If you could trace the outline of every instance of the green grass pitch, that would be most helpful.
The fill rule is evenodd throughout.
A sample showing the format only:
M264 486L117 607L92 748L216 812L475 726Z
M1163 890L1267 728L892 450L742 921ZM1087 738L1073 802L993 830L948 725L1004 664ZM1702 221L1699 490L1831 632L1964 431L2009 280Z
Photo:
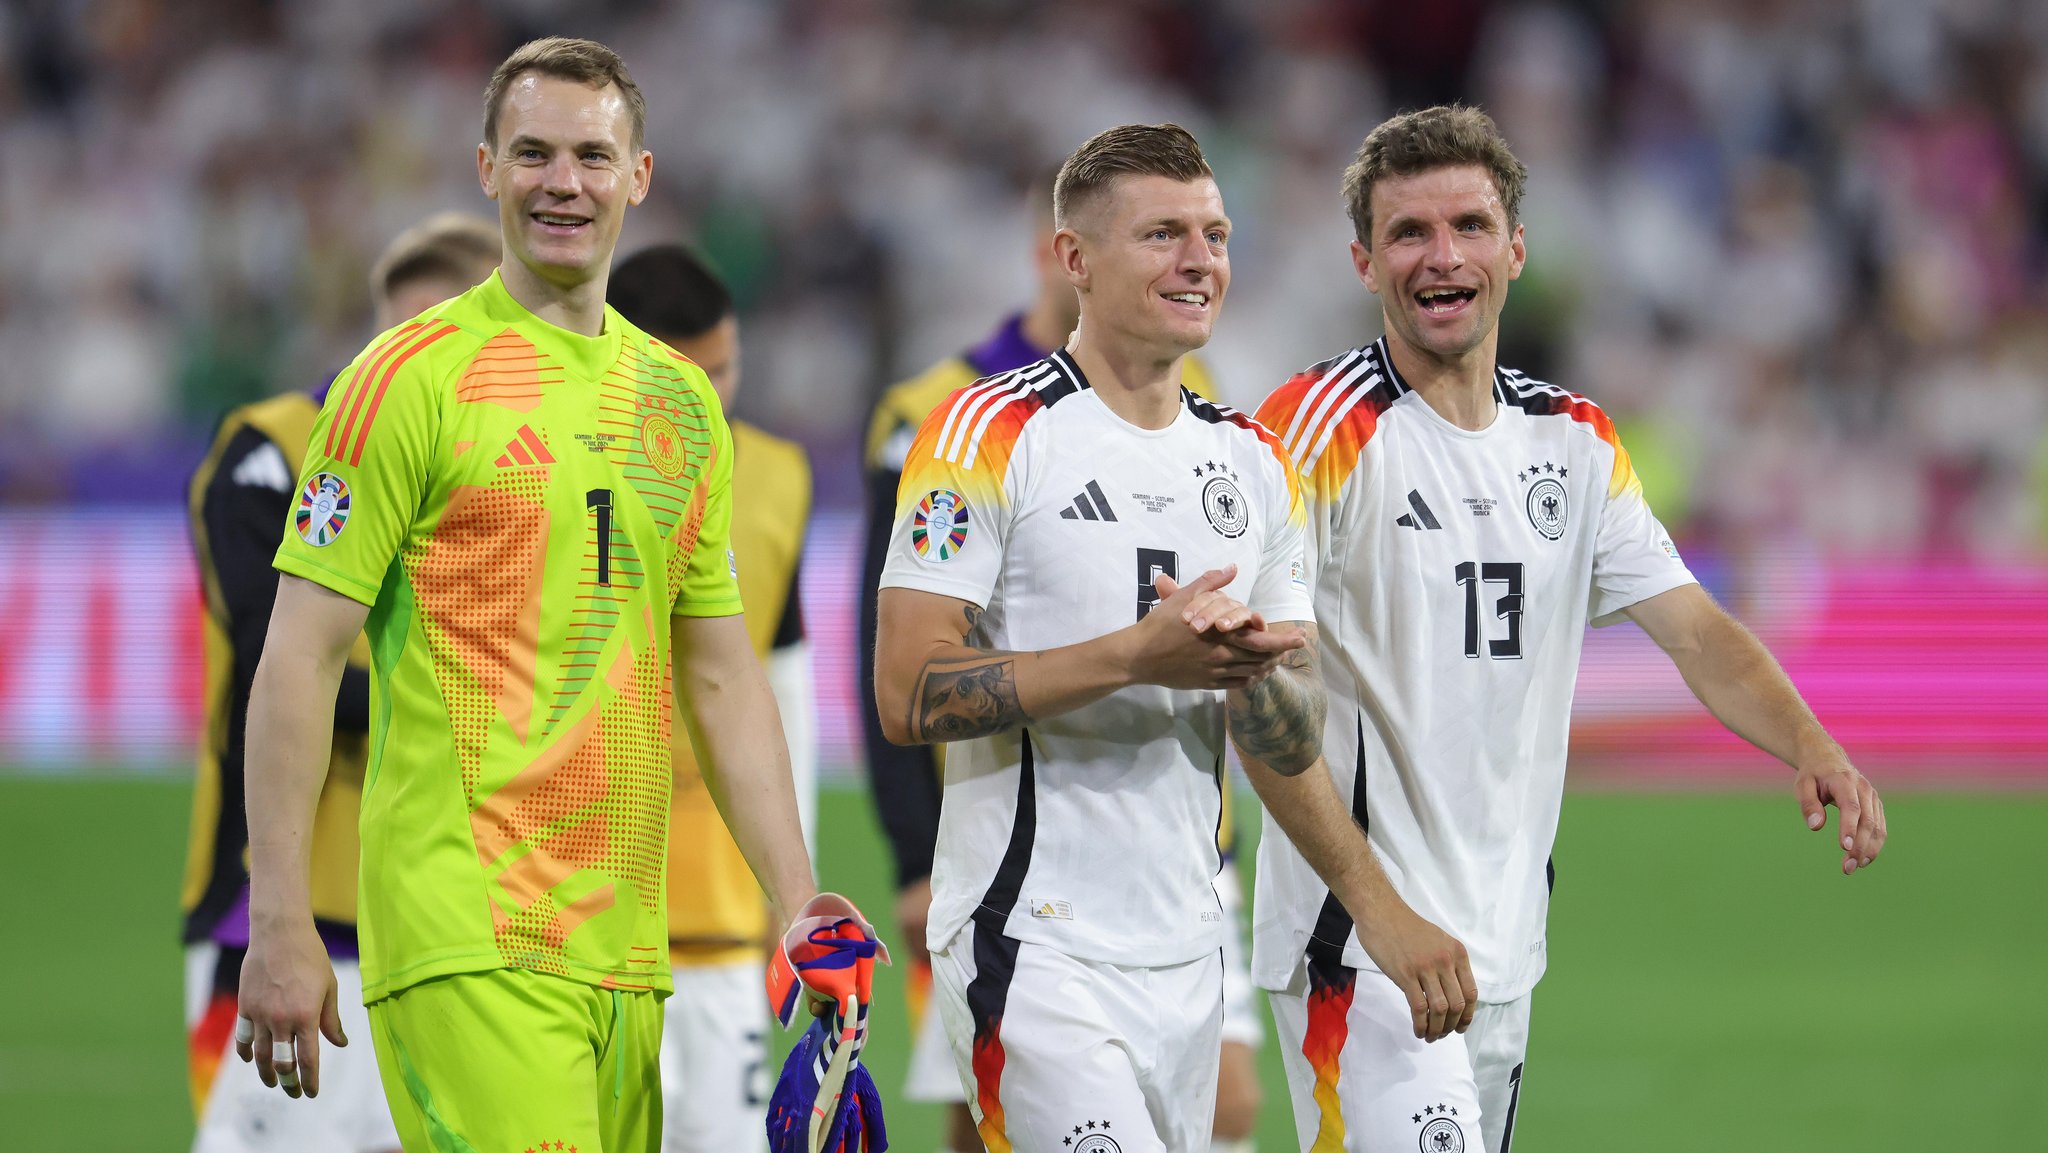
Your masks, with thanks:
M1539 988L1515 1152L1901 1150L2043 1148L2035 1091L2048 1066L2048 893L2037 858L2048 833L2048 796L1902 793L1887 800L1894 842L1877 868L1842 879L1823 837L1805 833L1788 795L1572 793L1565 802L1551 930L1551 972ZM185 1149L191 1132L183 1079L175 900L186 820L187 787L152 780L0 780L0 859L8 864L0 927L0 1122L9 1149L104 1152ZM891 907L887 863L864 796L854 791L828 792L820 858L826 881L882 916ZM881 993L870 1057L886 1096L900 1081L906 1032L892 978ZM1262 1151L1287 1150L1290 1132L1275 1051L1268 1041ZM930 1111L891 1104L892 1146L903 1153L930 1153L937 1128Z

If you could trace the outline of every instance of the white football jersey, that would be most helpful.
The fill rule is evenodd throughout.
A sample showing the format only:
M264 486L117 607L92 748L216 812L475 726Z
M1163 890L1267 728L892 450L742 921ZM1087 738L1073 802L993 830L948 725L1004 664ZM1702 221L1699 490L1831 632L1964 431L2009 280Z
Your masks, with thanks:
M1466 945L1482 1000L1508 1001L1531 989L1544 970L1549 868L1565 773L1571 701L1585 628L1637 602L1694 580L1650 509L1609 418L1584 398L1505 369L1495 371L1496 420L1481 432L1464 431L1441 417L1394 372L1383 340L1300 373L1266 400L1259 418L1280 437L1300 472L1308 514L1310 563L1329 705L1324 752L1337 786L1408 904ZM1258 850L1254 975L1267 988L1285 988L1312 947L1350 967L1371 968L1348 915L1286 837L1270 824Z
M970 644L996 650L1042 650L1090 640L1134 624L1157 600L1151 581L1163 571L1182 583L1232 563L1239 569L1227 592L1273 622L1310 619L1301 493L1276 439L1247 416L1185 392L1175 422L1160 431L1130 426L1104 405L1065 350L1041 361L959 390L927 418L906 460L882 587L913 587L984 607ZM1024 729L948 745L927 944L941 951L980 908L976 923L1086 959L1140 967L1183 963L1220 948L1225 925L1213 887L1227 721L1224 693L1137 685Z

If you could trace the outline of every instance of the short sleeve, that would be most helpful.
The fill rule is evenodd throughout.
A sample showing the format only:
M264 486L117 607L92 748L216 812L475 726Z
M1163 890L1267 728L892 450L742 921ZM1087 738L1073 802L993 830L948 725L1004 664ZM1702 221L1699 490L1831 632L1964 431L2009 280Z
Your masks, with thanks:
M723 415L714 409L711 429L713 461L700 481L706 486L703 510L694 545L672 606L672 615L691 617L733 616L743 611L735 559L731 548L733 445L730 428Z
M1302 490L1284 450L1273 446L1274 467L1266 470L1274 474L1268 489L1267 514L1264 523L1273 526L1262 545L1260 565L1247 606L1270 622L1314 620L1308 567L1306 509Z
M1627 454L1616 437L1611 441L1616 458L1597 533L1588 613L1595 627L1616 623L1625 609L1653 596L1696 581L1681 558L1669 535L1651 511Z
M434 321L404 325L380 338L337 378L313 427L284 536L273 563L276 570L307 579L367 605L373 604L386 574L420 515L439 432L440 394L431 358L420 354L461 331L452 324Z
M1011 485L1023 463L1018 457L1031 404L996 413L973 434L954 417L963 397L958 393L927 416L904 461L879 587L915 588L987 606L999 577L1011 526Z

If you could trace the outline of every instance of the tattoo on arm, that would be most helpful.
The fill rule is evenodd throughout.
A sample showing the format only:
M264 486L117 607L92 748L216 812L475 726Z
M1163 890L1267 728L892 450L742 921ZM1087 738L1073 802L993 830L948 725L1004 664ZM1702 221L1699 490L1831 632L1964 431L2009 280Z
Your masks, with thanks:
M965 659L933 658L921 669L911 703L910 728L923 742L940 742L964 740L1000 733L1030 721L1020 704L1015 679L1015 653L983 652ZM963 643L971 644L984 612L979 606L966 606Z
M1030 720L1021 707L1016 689L1014 660L1006 656L1001 659L976 658L970 661L929 661L922 671L912 706L912 730L927 742L959 741L998 733L1018 726Z
M1302 625L1310 644L1283 657L1280 670L1249 690L1229 693L1229 732L1244 753L1288 776L1303 771L1320 756L1327 699L1320 677L1317 653L1318 631L1314 625Z

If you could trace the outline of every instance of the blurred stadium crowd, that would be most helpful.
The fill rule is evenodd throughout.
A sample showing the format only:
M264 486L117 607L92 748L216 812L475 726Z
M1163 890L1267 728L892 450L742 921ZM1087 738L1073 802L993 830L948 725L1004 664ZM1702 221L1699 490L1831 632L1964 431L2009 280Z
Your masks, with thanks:
M1616 415L1662 517L1691 542L1737 549L1795 539L1839 555L2022 554L2048 542L2048 6L2026 0L1653 0L1641 3L1342 2L1338 0L698 0L9 0L0 24L0 503L177 501L213 418L230 403L322 380L367 340L366 264L394 233L435 208L486 210L473 174L484 77L506 49L534 34L588 34L620 46L647 94L655 192L629 223L627 244L684 236L704 247L733 280L746 322L750 415L817 453L822 505L851 503L862 415L880 386L974 340L1029 291L1024 185L1097 129L1120 120L1180 120L1208 147L1236 225L1233 286L1212 355L1229 399L1250 406L1289 372L1374 335L1369 299L1351 276L1336 178L1365 131L1392 110L1458 97L1490 109L1533 174L1524 208L1531 259L1504 321L1503 361L1590 395Z

